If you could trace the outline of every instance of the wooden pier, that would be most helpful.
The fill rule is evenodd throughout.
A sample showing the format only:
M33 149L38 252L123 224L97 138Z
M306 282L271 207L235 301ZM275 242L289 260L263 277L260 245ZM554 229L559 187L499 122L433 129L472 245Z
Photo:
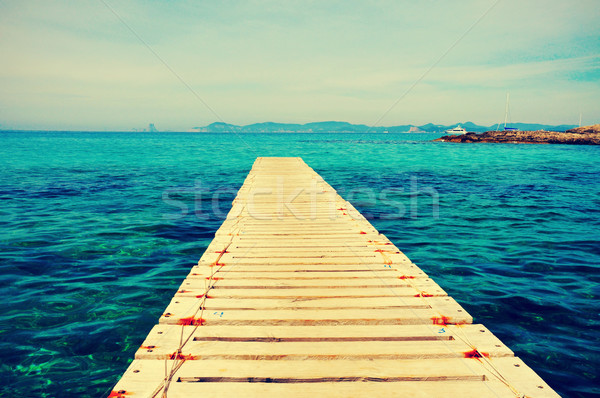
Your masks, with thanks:
M110 397L388 397L392 396L429 397L451 396L470 397L558 397L548 385L483 325L472 323L472 317L345 200L300 158L258 158L234 201L230 213L197 265L193 267L170 303L135 355L135 359L111 392Z

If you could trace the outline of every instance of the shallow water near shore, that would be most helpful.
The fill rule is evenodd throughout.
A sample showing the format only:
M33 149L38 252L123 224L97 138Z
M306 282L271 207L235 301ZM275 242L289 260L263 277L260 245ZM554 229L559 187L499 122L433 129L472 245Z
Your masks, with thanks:
M0 132L0 204L0 299L0 395L53 397L106 396L132 359L133 355L213 236L257 156L299 156L363 214L469 312L477 323L483 323L564 397L600 396L600 330L600 148L591 146L491 144L475 145L429 142L440 134L245 134L38 132Z

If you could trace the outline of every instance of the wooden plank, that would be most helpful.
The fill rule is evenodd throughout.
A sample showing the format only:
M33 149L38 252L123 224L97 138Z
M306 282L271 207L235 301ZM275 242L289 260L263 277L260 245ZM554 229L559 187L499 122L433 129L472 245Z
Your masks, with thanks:
M271 325L391 325L428 324L463 324L472 322L472 317L459 307L448 307L438 308L409 308L365 309L307 309L299 310L287 309L283 310L273 309L259 311L243 310L228 310L225 315L220 313L223 311L205 311L201 314L200 309L192 308L187 312L177 314L166 313L159 319L159 323L182 325L192 324L197 325L256 325L260 324Z
M404 360L409 359L426 359L463 358L474 349L460 340L443 340L425 339L426 336L418 336L409 340L395 340L391 339L378 341L364 340L332 341L267 341L236 341L232 342L233 338L225 339L192 339L181 353L178 353L179 338L172 340L170 345L164 343L160 346L146 345L136 353L135 359L159 359L166 360L175 358L179 355L191 360L212 360L219 359L242 360L285 360L289 361L304 360L371 359L371 360L388 359ZM512 351L506 348L479 346L479 350L488 349L485 353L491 357L512 356Z
M426 274L420 270L417 266L411 263L395 264L369 264L347 263L342 264L333 262L326 264L315 263L309 264L268 264L260 263L256 264L232 263L227 264L220 261L205 262L200 261L198 266L192 267L191 272L202 276L207 269L212 269L218 272L226 273L239 271L266 272L345 272L349 271L360 272L394 272L401 280L403 275L410 274L414 276L419 275L424 278L427 278Z
M382 266L387 263L391 264L404 263L410 263L410 261L400 256L390 256L390 259L386 261L385 259L375 256L325 256L321 255L288 257L289 256L275 257L249 257L230 255L225 255L221 256L212 254L201 260L204 264L209 264L217 262L228 264L251 264L264 265L268 264L279 265L291 265L298 264L302 265L307 263L314 264L330 265L337 264L352 264L369 266L373 267Z
M136 354L136 359L170 359L178 350L182 335L189 340L181 354L198 359L283 359L288 360L348 358L414 359L419 358L463 358L473 351L474 347L491 357L513 356L513 352L481 325L447 326L346 326L342 327L304 326L288 327L276 326L267 328L263 326L230 326L224 327L206 326L199 328L188 326L181 327L165 325L157 325L150 333Z
M211 286L216 289L230 288L234 287L239 288L258 288L265 289L269 288L300 287L308 288L313 287L347 288L356 287L401 287L406 285L406 277L415 278L424 276L416 272L408 276L405 273L402 278L399 274L387 276L370 275L367 277L353 277L349 278L337 275L325 277L283 278L278 278L277 275L269 277L235 278L234 275L216 272L213 276L193 275L182 283L180 290L207 288Z
M205 398L218 398L232 396L253 398L276 397L284 396L288 397L311 398L324 396L324 391L334 391L338 397L437 397L441 394L450 397L514 398L515 394L511 393L500 381L467 382L460 380L458 381L449 381L378 383L369 382L323 383L281 384L271 383L231 383L225 382L203 383L181 383L175 382L169 385L168 398L188 398L192 396L201 396ZM127 398L126 394L120 395L118 391L129 393L133 396L150 397L154 389L145 380L134 376L143 376L151 380L155 380L160 376L158 371L144 368L136 370L143 375L127 375L123 376L128 383L120 383L111 393L111 397ZM158 394L163 393L161 388ZM126 387L130 390L120 389Z
M510 386L498 379L493 372L477 365L477 359L401 360L379 360L375 361L345 360L326 361L310 360L288 362L280 361L190 360L182 363L168 387L168 398L196 396L211 397L227 396L231 393L246 397L273 396L284 395L298 397L323 396L329 392L351 397L392 396L398 397L407 396L435 397L440 396L514 397L518 396L557 397L550 387L517 358L496 358L488 361L497 369L509 368L519 374L512 376ZM174 361L150 360L134 360L114 390L116 397L121 390L121 396L156 396L162 392L165 369L175 368ZM283 367L286 362L295 366ZM440 370L444 370L445 376L440 376Z
M465 340L469 345L477 347L504 345L485 326L478 324L454 325L412 325L408 326L364 325L351 325L333 328L328 326L232 326L225 327L215 326L205 326L201 327L189 326L177 326L158 324L153 327L143 345L162 345L164 341L179 339L181 335L203 338L215 337L222 338L237 338L246 341L254 339L273 339L273 341L279 341L286 338L295 339L308 338L323 339L346 339L367 340L384 339L409 340L415 337L427 337L437 340Z
M239 299L268 298L272 299L283 298L291 298L301 300L310 300L314 298L324 298L328 297L337 298L383 297L412 297L416 295L415 291L419 291L419 295L443 296L446 294L435 294L436 291L429 291L425 289L415 289L414 287L405 285L400 287L367 288L359 287L339 289L325 288L300 288L278 289L210 289L208 293L211 298L232 298ZM187 297L202 298L206 292L205 288L204 289L180 290L175 294L175 297Z
M285 298L253 298L244 300L212 297L201 301L194 297L188 297L176 296L171 302L165 311L173 316L187 317L189 309L204 308L208 310L223 311L239 310L258 311L290 309L296 311L303 309L311 310L316 309L355 309L359 310L366 309L417 309L442 308L447 309L452 308L463 309L450 297L430 297L426 298L416 297L361 297L352 298L318 297L308 299L295 297Z
M415 339L408 341L357 341L317 342L275 342L271 341L263 342L199 341L193 340L186 344L185 350L178 354L178 339L174 345L151 349L144 349L136 355L136 359L160 359L164 360L173 359L179 355L189 360L214 360L219 359L242 360L323 360L328 361L342 359L368 359L372 360L387 359L403 360L412 359L423 359L462 358L473 350L462 341L424 340ZM490 347L486 354L494 357L509 356L513 352L494 347Z
M345 396L351 397L398 396L556 397L554 391L483 325L472 325L472 317L439 286L299 158L258 158L232 204L231 210L206 251L183 282L164 312L135 355L135 359L109 396L186 397L192 396L217 397L237 395L247 397L282 396L290 397Z
M397 272L389 272L390 268L365 269L349 270L341 270L337 272L316 270L311 273L301 269L293 271L279 270L277 271L272 268L256 267L244 268L244 269L233 266L218 275L229 280L236 280L240 279L247 280L255 279L268 280L293 280L295 281L320 279L321 280L333 279L338 280L365 280L374 279L398 282L399 276ZM214 267L198 267L191 272L188 276L189 280L199 279L204 280L211 277L214 271ZM434 284L433 280L426 278L430 284Z

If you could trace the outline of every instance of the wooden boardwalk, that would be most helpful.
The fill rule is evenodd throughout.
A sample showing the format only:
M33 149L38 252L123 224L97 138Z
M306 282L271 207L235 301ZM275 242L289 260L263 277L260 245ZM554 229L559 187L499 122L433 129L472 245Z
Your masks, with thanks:
M399 396L432 397L446 396L475 397L535 397L558 396L550 387L484 326L472 323L472 317L453 299L378 231L300 158L258 158L234 201L230 213L197 265L193 267L161 317L135 355L135 359L114 388L111 397L312 397L382 397Z

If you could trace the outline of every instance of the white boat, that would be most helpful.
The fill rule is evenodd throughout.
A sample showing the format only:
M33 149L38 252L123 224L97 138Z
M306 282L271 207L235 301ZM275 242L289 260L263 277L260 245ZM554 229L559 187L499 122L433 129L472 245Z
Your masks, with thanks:
M467 132L466 130L459 125L457 127L445 131L446 134L459 135L466 134Z

